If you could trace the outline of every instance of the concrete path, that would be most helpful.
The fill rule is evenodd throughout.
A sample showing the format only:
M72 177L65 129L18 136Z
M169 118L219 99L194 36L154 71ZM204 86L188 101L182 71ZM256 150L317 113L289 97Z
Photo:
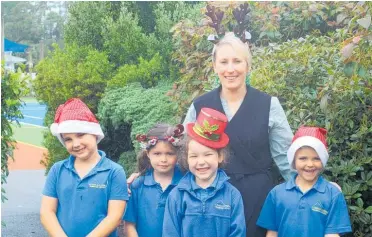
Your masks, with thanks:
M45 175L44 177L45 170L11 170L7 180L7 184L3 185L6 191L6 197L9 199L2 204L1 212L2 218L2 222L4 222L6 226L1 228L1 236L6 237L47 237L48 235L41 225L39 215L39 211L41 198L41 194L45 181Z

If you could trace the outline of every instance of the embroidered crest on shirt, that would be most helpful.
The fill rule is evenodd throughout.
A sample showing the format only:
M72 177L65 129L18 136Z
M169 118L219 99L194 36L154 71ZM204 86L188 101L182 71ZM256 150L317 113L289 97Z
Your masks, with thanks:
M88 184L90 188L94 188L103 189L107 187L107 185L105 184L99 184L91 183L89 184Z
M317 202L317 203L313 205L311 209L314 211L318 212L324 215L327 215L328 213L329 212L325 210L320 201Z
M223 201L219 200L221 201L219 201L213 206L217 209L224 210L230 210L231 208L231 206L227 204L224 204Z

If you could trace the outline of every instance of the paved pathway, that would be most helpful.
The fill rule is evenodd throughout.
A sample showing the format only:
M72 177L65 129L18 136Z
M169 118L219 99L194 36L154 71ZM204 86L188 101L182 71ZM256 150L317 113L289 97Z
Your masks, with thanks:
M39 163L43 158L43 154L48 151L44 148L20 142L16 146L14 153L15 161L10 160L8 162L10 173L7 179L7 184L2 185L6 192L6 197L9 199L4 202L1 209L2 221L6 226L1 228L1 236L10 237L46 237L48 236L46 232L42 227L40 220L39 213L41 198L41 194L45 181L45 167Z

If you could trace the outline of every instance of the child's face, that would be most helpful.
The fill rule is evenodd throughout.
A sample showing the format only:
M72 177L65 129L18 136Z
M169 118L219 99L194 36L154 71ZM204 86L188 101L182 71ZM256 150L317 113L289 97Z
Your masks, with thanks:
M298 178L308 183L315 183L317 180L319 173L322 171L323 167L322 163L317 153L313 148L309 147L303 147L299 149L298 149L296 153L295 152L294 166L298 173Z
M158 141L155 146L150 149L147 153L148 156L150 160L151 165L154 169L154 172L162 175L173 174L174 168L177 162L177 156L176 152L173 147L169 142L159 141Z
M98 153L97 144L97 139L96 135L91 134L77 133L63 133L65 134L61 134L67 150L69 153L77 159L83 160L87 160L92 157L96 155Z
M190 172L194 174L196 178L196 183L200 186L204 188L209 186L214 180L216 176L217 171L219 164L223 161L223 157L218 154L217 150L207 147L201 144L194 140L191 140L188 145L187 160Z

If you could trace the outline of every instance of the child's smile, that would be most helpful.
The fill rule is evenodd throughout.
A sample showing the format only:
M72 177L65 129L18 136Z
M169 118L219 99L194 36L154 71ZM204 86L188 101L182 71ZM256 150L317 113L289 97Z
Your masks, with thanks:
M219 164L222 162L223 158L218 154L217 150L207 147L201 144L194 140L191 140L188 147L188 155L187 160L190 172L194 174L196 183L201 187L204 188L208 187L215 179Z

